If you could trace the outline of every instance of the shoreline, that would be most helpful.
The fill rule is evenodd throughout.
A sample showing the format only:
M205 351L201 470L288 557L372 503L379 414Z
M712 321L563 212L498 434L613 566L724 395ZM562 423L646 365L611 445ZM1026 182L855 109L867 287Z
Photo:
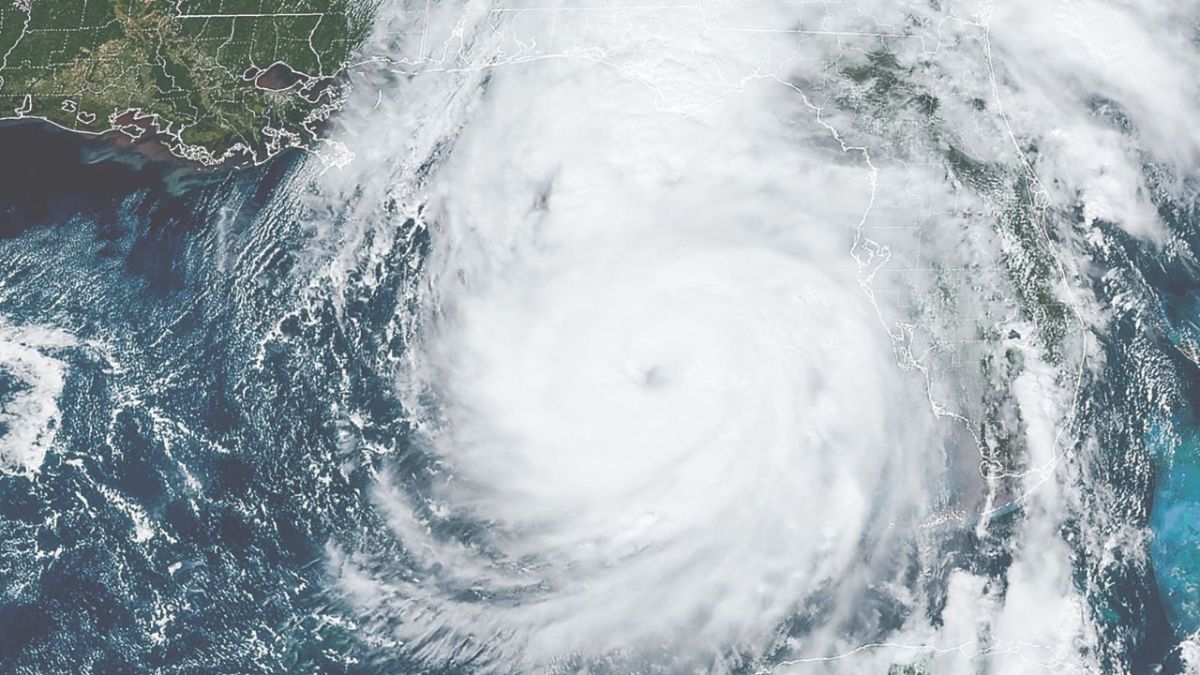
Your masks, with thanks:
M114 119L122 127L135 126L143 130L140 136L134 137L117 126L111 126L101 131L92 131L68 128L42 116L18 116L0 117L0 128L7 128L25 126L36 127L50 133L61 134L78 139L90 154L100 154L106 150L111 151L112 159L124 162L164 164L179 168L187 168L199 171L217 171L240 166L235 158L213 164L208 164L179 155L164 141L165 136L155 131L148 117L138 117L133 113L125 113ZM103 161L110 158L106 156L95 161ZM245 160L252 159L246 155Z
M176 196L223 179L231 169L203 169L136 147L120 143L109 135L79 133L39 119L0 119L0 154L8 159L0 168L0 212L25 213L25 218L9 219L13 228L26 219L33 221L53 220L52 214L71 211L79 193L86 202L93 196L126 194L148 188Z
M232 172L258 166L293 154L291 150L303 150L298 148L287 148L262 161L239 163L231 161L210 165L178 156L155 136L148 133L136 139L116 128L96 133L65 128L41 117L0 118L0 154L15 157L18 163L28 161L29 153L47 152L54 156L49 160L39 157L33 160L38 163L48 161L62 169L65 163L83 168L109 165L141 178L140 183L159 184L168 194L177 195L224 179ZM30 146L14 153L8 147L14 142L7 136L14 133L21 136L22 145ZM40 168L43 173L50 173L45 166ZM0 177L7 173L0 169ZM0 184L0 191L8 187Z

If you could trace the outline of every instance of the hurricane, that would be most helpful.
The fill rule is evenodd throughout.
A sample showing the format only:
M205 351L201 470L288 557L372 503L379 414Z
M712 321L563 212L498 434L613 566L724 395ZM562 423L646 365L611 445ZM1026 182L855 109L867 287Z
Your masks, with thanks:
M536 11L485 9L459 16L444 46L426 36L396 95L398 113L402 138L426 140L391 175L355 179L417 205L430 236L407 355L395 379L430 465L419 479L381 470L375 498L390 532L407 551L402 562L338 560L347 591L381 633L423 660L517 670L572 667L730 669L788 648L798 613L810 627L803 642L817 652L883 633L894 617L855 610L865 603L896 601L919 551L955 528L967 530L1004 506L981 480L970 426L937 401L934 385L907 359L904 329L892 321L911 312L902 295L873 277L887 252L867 230L905 224L875 211L887 197L868 147L851 143L800 85L805 65L788 43L801 16L779 16L769 7L728 12L635 9L632 15L615 7L557 12L544 24ZM401 207L397 215L362 214L366 227L413 226ZM413 114L413 99L451 105L449 115ZM935 265L948 243L933 241L919 259ZM573 51L553 52L561 35L572 35Z
M625 84L602 65L523 65L495 75L471 121L431 180L433 233L418 348L399 385L431 401L414 409L416 426L440 468L419 503L397 495L395 479L385 479L380 501L397 536L421 552L413 561L447 588L433 598L416 586L406 590L431 618L414 623L412 640L447 627L446 649L465 636L502 635L498 654L524 660L681 644L701 649L732 647L770 630L798 601L841 592L858 555L888 546L898 530L913 530L936 485L922 470L945 451L919 381L898 369L849 249L869 197L869 176L852 163L834 172L812 160L813 147L829 141L822 128L774 132L763 115L787 89L779 84L687 118L659 109L640 83ZM421 532L456 518L492 525L478 549ZM819 205L829 193L856 196L845 209ZM601 90L606 96L581 110L576 103ZM467 592L486 597L475 603L450 599Z

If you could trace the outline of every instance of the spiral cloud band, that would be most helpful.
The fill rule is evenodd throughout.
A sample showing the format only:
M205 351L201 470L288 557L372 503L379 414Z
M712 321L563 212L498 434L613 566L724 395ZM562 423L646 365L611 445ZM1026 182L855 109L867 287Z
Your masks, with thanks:
M394 4L381 11L374 61L356 73L328 169L315 181L314 264L348 316L368 297L394 300L383 356L367 353L394 391L399 432L367 434L366 414L346 413L347 448L370 451L373 528L327 549L339 604L388 668L481 672L1125 672L1113 664L1155 661L1111 620L1113 607L1150 606L1150 596L1130 600L1121 579L1146 576L1140 516L1123 489L1091 489L1114 449L1139 446L1089 403L1121 353L1097 347L1112 328L1098 272L1126 246L1159 246L1169 235L1161 216L1195 151L1190 139L1156 122L1194 118L1193 66L1173 13L1132 2L859 2ZM1118 66L1097 66L1104 49L1120 54Z
M787 150L768 141L730 150L730 139L709 139L712 128L731 129L727 122L703 120L677 139L674 116L650 111L601 109L580 117L558 114L562 100L533 100L530 109L551 111L551 119L504 120L510 133L467 135L444 174L446 243L435 253L436 294L446 311L427 344L431 383L445 406L444 426L432 439L454 479L438 496L505 530L504 557L534 560L545 596L522 605L515 622L541 652L626 648L642 640L692 640L698 645L719 644L730 635L752 636L781 618L792 603L842 575L856 553L889 464L900 477L931 447L928 404L891 360L889 345L857 283L849 251L853 218L830 224L810 219L807 201L822 193L824 176L806 188L801 156L787 162ZM514 156L560 168L544 211L504 222L507 200L534 202L505 180L475 195L458 167L502 177ZM656 175L641 168L670 155L693 167L715 156L755 158L796 168L795 174L736 176L739 165L712 167L712 176ZM554 99L621 86L603 77L556 90ZM630 135L597 144L586 142L613 127ZM889 495L904 504L923 491ZM496 111L521 109L500 99ZM512 77L545 77L534 69ZM491 95L505 97L503 79Z
M421 492L399 475L385 474L376 498L413 569L409 580L344 565L345 586L406 650L429 663L455 661L507 672L616 658L648 667L725 667L782 645L781 623L800 610L819 615L825 624L854 621L846 601L899 574L898 548L911 541L935 499L945 497L944 423L935 418L919 375L901 369L854 250L874 194L871 167L813 115L803 98L781 77L751 77L753 64L774 59L776 44L739 33L703 33L699 24L625 25L621 37L631 51L650 39L665 42L664 62L634 77L620 52L599 57L535 59L498 66L465 95L458 74L432 69L409 84L427 100L463 99L450 153L431 170L423 191L432 238L420 300L426 308L398 386L412 393L414 418L434 459L433 477ZM508 27L534 42L604 30L613 19L566 12L554 24L526 24L523 15ZM414 122L396 136L438 134ZM712 68L740 81L733 96Z

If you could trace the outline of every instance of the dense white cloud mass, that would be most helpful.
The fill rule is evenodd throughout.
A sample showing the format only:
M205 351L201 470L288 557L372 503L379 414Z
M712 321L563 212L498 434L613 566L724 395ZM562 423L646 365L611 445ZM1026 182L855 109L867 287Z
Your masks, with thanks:
M60 330L38 326L12 327L0 323L0 394L0 428L5 432L0 438L0 468L28 473L37 471L55 436L60 414L57 400L62 391L68 365L57 357L54 351L75 346L77 342L72 336Z
M1157 244L1167 239L1140 169L1149 158L1186 173L1195 159L1196 53L1179 15L1129 2L989 3L473 3L394 8L381 19L377 67L363 71L340 136L357 158L323 175L317 200L348 204L336 230L319 233L335 250L327 268L336 279L418 229L429 236L417 283L404 291L415 313L399 322L409 345L395 378L430 463L420 474L401 468L379 475L375 501L398 548L387 554L331 549L330 566L375 643L428 667L472 667L486 671L794 669L798 672L886 672L889 665L912 663L933 672L1089 672L1103 651L1072 578L1073 554L1060 529L1074 498L1066 472L1080 376L1099 365L1086 334L1105 323L1083 281L1088 263L1073 253L1100 222ZM959 561L984 550L1004 550L1001 569Z
M469 584L525 583L544 587L513 608L486 607L462 629L474 634L511 631L539 659L577 651L593 654L660 643L712 648L758 638L796 603L847 574L870 526L873 507L909 522L923 506L927 474L919 469L942 449L918 380L898 370L847 254L866 198L862 168L814 161L812 143L795 130L772 133L775 87L763 86L689 119L657 110L645 90L602 67L554 62L519 66L496 76L480 109L435 180L435 216L441 227L429 265L440 312L424 342L422 383L438 393L443 419L429 434L452 479L433 498L495 524L500 554L534 568L512 579L471 578Z

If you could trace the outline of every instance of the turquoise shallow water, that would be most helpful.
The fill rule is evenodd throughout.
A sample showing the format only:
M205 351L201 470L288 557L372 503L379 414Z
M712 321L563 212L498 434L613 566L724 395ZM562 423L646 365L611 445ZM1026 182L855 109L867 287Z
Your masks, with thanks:
M1151 558L1169 619L1176 631L1182 636L1200 630L1200 435L1193 420L1185 419L1175 428L1184 428L1182 433L1158 425L1147 440L1158 468L1150 520L1154 535L1150 547Z
M1149 520L1152 536L1149 546L1149 553L1165 611L1177 638L1185 638L1200 631L1200 422L1194 404L1200 381L1192 356L1200 339L1200 327L1193 318L1200 315L1193 269L1176 269L1172 275L1155 279L1161 297L1163 336L1177 354L1186 358L1175 360L1177 367L1171 375L1172 383L1177 386L1181 400L1176 400L1174 415L1155 417L1148 427L1145 442L1154 466L1154 484ZM1187 218L1176 223L1184 232L1192 232L1194 225Z

